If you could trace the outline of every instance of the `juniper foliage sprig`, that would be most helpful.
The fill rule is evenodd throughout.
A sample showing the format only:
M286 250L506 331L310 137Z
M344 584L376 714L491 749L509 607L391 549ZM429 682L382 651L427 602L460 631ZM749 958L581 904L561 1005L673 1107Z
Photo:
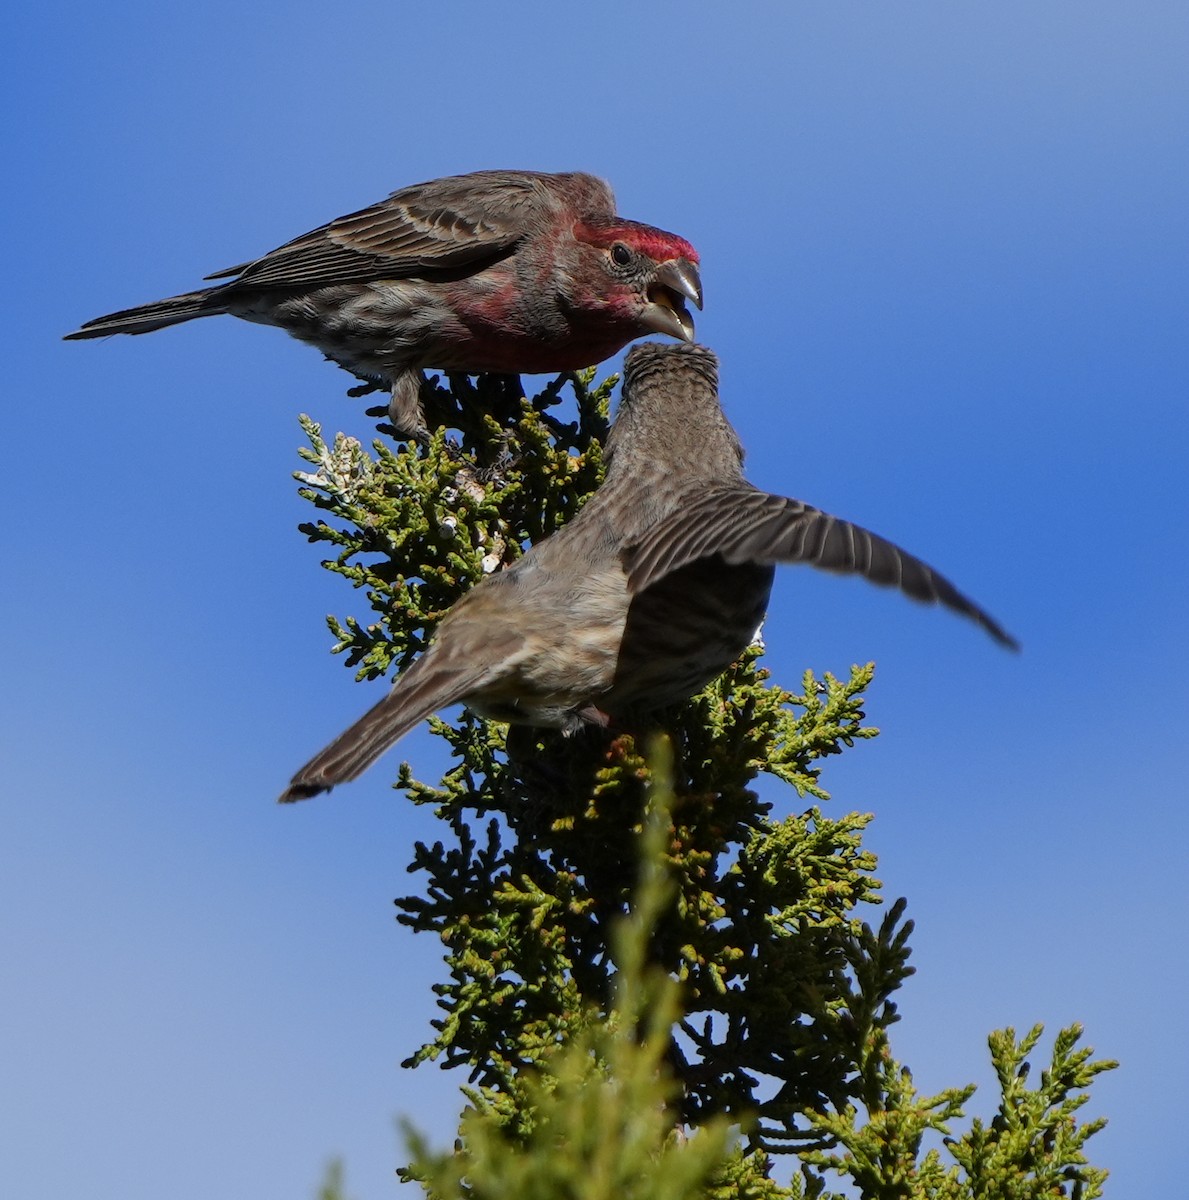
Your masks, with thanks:
M668 787L660 787L644 821L640 837L639 878L629 911L610 928L608 953L616 968L607 1020L589 1020L562 1043L540 1048L531 1068L522 1073L519 1089L523 1109L533 1116L519 1125L506 1120L481 1096L463 1118L457 1152L437 1155L408 1128L413 1161L404 1176L421 1181L432 1200L498 1200L513 1196L521 1200L673 1200L706 1195L730 1172L732 1177L747 1177L724 1117L708 1122L689 1136L675 1129L670 1105L678 1093L668 1059L673 1026L678 1019L678 984L651 960L651 938L673 897L665 856L671 837ZM757 1197L768 1194L763 1176L753 1171Z
M673 1069L673 1031L681 1023L681 984L655 965L655 939L676 896L671 851L676 829L668 756L661 753L657 784L637 842L642 874L628 913L612 925L609 950L616 969L608 1011L603 1017L587 1009L565 1039L542 1047L520 1074L514 1106L475 1092L453 1153L435 1153L406 1126L414 1161L403 1176L420 1181L432 1200L514 1196L584 1200L849 1200L853 1196L910 1200L1091 1200L1100 1195L1106 1172L1087 1166L1084 1142L1104 1124L1099 1119L1077 1127L1074 1117L1094 1077L1115 1064L1092 1060L1076 1025L1059 1033L1038 1088L1028 1088L1028 1058L1043 1031L1037 1026L1018 1042L1011 1028L990 1035L991 1054L1002 1091L998 1114L987 1127L977 1117L960 1137L951 1133L976 1089L951 1088L929 1098L916 1094L909 1071L892 1058L885 1029L866 1027L851 1007L850 1043L863 1081L859 1105L824 1106L810 1117L831 1149L802 1147L798 1172L784 1186L774 1181L771 1157L741 1144L731 1120L721 1115L699 1122L691 1138L674 1122L681 1107L681 1088ZM877 937L885 950L905 932L890 915ZM922 1143L930 1135L942 1145L925 1150ZM832 1191L829 1183L840 1178L847 1191ZM511 1107L529 1120L508 1119Z

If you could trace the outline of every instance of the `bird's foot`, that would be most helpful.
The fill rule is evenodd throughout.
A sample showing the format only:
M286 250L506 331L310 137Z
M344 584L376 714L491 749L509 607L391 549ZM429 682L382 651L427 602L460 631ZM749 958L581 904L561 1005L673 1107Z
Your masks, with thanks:
M363 375L357 375L361 382L347 391L348 396L356 398L388 390L390 399L385 407L375 407L365 410L367 415L381 420L387 415L391 428L382 430L401 440L413 441L423 444L429 441L429 431L425 422L419 395L425 378L418 369L403 370L394 376L391 383Z
M567 735L571 735L581 729L589 725L593 725L602 728L609 728L612 723L612 717L595 706L591 704L576 711L575 716L579 719L572 725L566 727L564 731Z

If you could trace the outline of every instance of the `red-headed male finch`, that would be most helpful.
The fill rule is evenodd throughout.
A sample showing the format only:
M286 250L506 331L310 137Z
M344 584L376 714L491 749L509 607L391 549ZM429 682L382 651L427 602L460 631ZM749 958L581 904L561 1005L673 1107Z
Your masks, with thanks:
M456 701L491 719L569 730L664 706L689 698L728 667L747 647L765 615L777 563L804 563L894 586L916 600L940 603L978 622L997 642L1014 648L1015 642L992 618L929 566L867 530L828 515L802 502L760 491L742 477L742 446L719 406L716 356L699 346L645 344L627 354L621 403L607 444L608 470L603 484L567 526L535 545L509 568L480 582L449 610L426 653L399 676L388 695L295 774L281 801L304 799L354 778L418 722Z
M466 373L553 373L596 365L639 336L656 331L692 342L695 327L685 301L703 306L697 253L685 238L618 216L610 186L589 174L491 170L440 179L403 188L376 205L339 218L252 261L206 276L224 283L94 319L66 337L80 340L118 333L141 334L196 318L227 313L258 323L279 326L366 382L351 394L389 390L389 417L401 435L424 436L425 428L419 397L423 367Z

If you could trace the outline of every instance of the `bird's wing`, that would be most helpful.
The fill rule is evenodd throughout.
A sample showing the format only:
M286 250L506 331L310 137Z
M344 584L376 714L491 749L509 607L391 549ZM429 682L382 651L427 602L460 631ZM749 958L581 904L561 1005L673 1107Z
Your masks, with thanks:
M625 552L630 592L639 593L664 576L696 560L717 556L729 564L806 563L832 572L861 575L875 584L895 587L913 599L927 603L939 603L974 620L1002 645L1017 649L1017 642L987 613L924 562L868 530L832 516L802 502L747 487L731 486L711 489L689 501Z
M559 201L545 177L523 172L486 172L441 179L401 189L377 204L342 217L297 238L258 259L209 275L207 279L238 277L228 286L254 289L308 288L478 267L509 254L532 226L531 216Z

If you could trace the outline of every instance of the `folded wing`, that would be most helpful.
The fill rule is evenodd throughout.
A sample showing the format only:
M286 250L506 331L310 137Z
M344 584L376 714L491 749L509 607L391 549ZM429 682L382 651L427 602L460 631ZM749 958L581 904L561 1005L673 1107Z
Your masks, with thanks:
M432 271L477 269L512 252L529 227L525 216L549 204L552 197L540 178L528 173L493 172L435 180L403 189L374 205L337 219L295 239L256 260L212 274L207 279L235 278L234 286L254 290L316 287L406 277Z

